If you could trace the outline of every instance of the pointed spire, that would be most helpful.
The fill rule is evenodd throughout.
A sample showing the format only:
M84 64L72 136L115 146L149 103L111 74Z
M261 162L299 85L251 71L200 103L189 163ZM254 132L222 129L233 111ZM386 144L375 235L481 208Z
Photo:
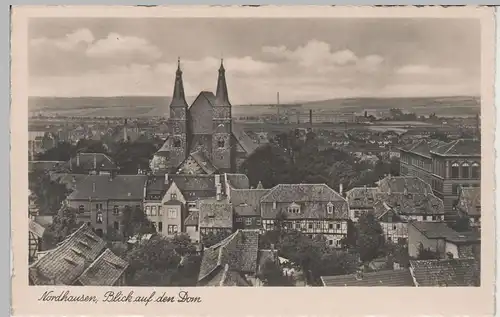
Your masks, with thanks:
M178 57L178 64L174 86L174 89L172 97L171 106L187 106L187 103L186 103L184 90L182 76L182 71L180 65L180 57Z
M225 69L223 63L223 58L221 58L221 65L220 65L218 78L216 94L216 105L222 106L225 105L225 106L230 105L228 97L228 93L226 81L225 76Z

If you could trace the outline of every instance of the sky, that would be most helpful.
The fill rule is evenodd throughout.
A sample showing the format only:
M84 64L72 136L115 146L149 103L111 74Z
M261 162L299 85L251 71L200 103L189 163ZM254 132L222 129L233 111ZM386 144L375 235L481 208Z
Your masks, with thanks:
M186 96L196 96L201 90L215 91L220 60L224 60L230 99L233 104L275 103L278 91L282 102L306 101L356 97L418 97L480 95L480 20L469 19L305 18L294 19L252 18L67 18L31 19L29 26L29 92L31 96L171 96L178 58L180 57Z

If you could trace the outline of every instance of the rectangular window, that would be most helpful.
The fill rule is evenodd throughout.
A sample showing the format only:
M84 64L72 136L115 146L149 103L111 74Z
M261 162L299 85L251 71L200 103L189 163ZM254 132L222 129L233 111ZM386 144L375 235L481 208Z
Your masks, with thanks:
M162 206L158 206L157 209L158 207L158 216L162 216L163 215Z
M118 205L114 205L113 210L113 214L118 215L119 213L119 209Z
M103 221L103 216L101 211L98 211L96 214L96 223L101 224Z
M152 216L156 216L157 215L157 211L156 206L151 206L151 214Z
M171 235L177 233L177 225L168 225L167 230L168 234Z
M84 206L85 205L79 205L78 211L80 212L80 213L85 211Z
M102 210L102 203L98 203L97 205L96 203L96 210Z
M119 223L116 221L114 221L113 226L115 230L119 230Z
M259 226L261 225L261 220L262 219L258 218L256 220L256 225Z
M453 195L457 195L459 190L459 185L457 184L453 184L452 187L452 193Z
M239 217L237 217L236 220L237 223L242 223L243 222L243 218Z
M163 228L162 222L159 222L158 225L158 232L162 232Z
M168 209L168 218L173 219L177 218L177 210L175 209Z
M341 229L341 224L336 224L336 229Z
M251 226L252 224L252 218L246 218L245 221L245 225L247 226Z

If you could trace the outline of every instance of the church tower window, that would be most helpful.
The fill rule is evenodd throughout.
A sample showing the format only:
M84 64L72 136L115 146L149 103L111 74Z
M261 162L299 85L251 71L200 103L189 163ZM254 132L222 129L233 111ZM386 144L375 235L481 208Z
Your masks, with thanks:
M181 146L181 140L179 139L174 139L174 147L176 148L180 148Z
M218 142L218 147L220 148L224 148L225 144L225 141L223 139L219 139Z

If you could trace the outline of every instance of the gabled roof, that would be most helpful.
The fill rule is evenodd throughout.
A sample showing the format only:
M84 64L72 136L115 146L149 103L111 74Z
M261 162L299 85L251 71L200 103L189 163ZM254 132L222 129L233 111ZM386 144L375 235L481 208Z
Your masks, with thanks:
M449 227L449 226L442 222L425 222L415 221L410 224L419 231L426 237L429 239L434 239L445 238L449 236L454 236L458 233Z
M384 270L375 272L363 273L362 277L357 277L356 274L333 276L322 276L321 279L324 286L335 286L339 287L344 286L354 286L363 287L374 286L389 287L387 286L396 287L410 287L415 286L413 280L411 273L408 269L402 269L400 270Z
M62 242L54 249L44 256L40 258L29 267L29 277L35 285L72 285L83 272L88 264L94 261L106 246L106 242L95 234L85 223Z
M434 154L446 156L474 156L481 157L481 142L476 139L459 139L437 147L430 151Z
M168 176L170 180L169 185L174 182L182 193L186 200L191 201L205 198L214 197L216 194L215 175L200 175L178 174L173 174Z
M244 174L226 173L225 176L227 180L229 186L235 189L246 189L250 188L250 183L247 175Z
M269 189L231 189L230 196L230 201L236 214L240 216L256 216L260 215L260 202L261 198L269 192Z
M261 202L271 203L274 202L319 202L342 201L346 201L343 197L325 184L280 184L272 188L269 193L263 196Z
M461 187L459 195L459 198L457 206L460 210L470 216L481 216L481 191L480 187Z
M421 178L413 176L387 176L379 181L378 182L378 187L379 191L393 194L394 193L405 193L405 191L410 194L428 194L432 193L432 189L430 185L422 180Z
M232 208L231 204L224 200L219 201L214 199L205 199L199 202L199 225L201 229L202 227L209 228L232 228L233 224L233 217Z
M224 286L251 286L247 280L239 272L230 270L228 263L222 267L219 266L217 274L213 278L208 281L206 286L213 286L217 287Z
M189 107L190 109L195 103L197 98L203 98L206 99L213 107L215 104L215 96L213 92L207 91L201 91L197 97L193 101Z
M78 280L83 286L113 286L126 270L128 266L128 262L115 255L110 249L106 249L81 275Z
M446 142L441 141L432 139L428 140L428 139L419 140L419 141L403 147L402 146L401 150L410 152L424 156L428 158L431 158L430 154L431 153L429 152L438 147L446 144Z
M254 142L244 131L242 127L236 123L233 122L231 126L232 133L237 142L238 142L247 154L251 154L253 152L257 149L259 145Z
M375 195L378 189L375 187L356 187L346 192L346 198L348 202L350 208L372 208L374 204L375 200Z
M199 211L195 210L192 210L185 219L184 221L184 225L187 226L198 226L199 224Z
M76 184L72 193L67 198L71 200L92 199L100 199L105 200L116 199L139 200L144 198L144 187L147 181L147 175L118 175L111 177L108 175L88 175L86 178Z
M433 260L420 260L410 261L411 270L416 286L422 287L431 286L479 286L480 276L480 267L478 262L472 258L463 258L461 259Z
M205 249L203 255L199 274L198 281L202 281L208 279L212 279L214 274L218 268L228 266L228 270L240 273L257 273L257 267L259 235L258 230L242 230L240 229L228 237L217 244Z
M79 153L70 159L65 165L65 167L78 168L86 170L92 170L96 169L103 170L114 170L118 169L115 163L110 157L105 154L101 153Z
M375 214L380 216L388 207L401 215L419 214L436 215L440 215L444 214L444 202L432 193L424 194L418 194L390 193L384 192L386 193L377 193L375 197L375 202L373 206Z
M217 170L213 165L210 160L207 159L203 153L203 152L200 151L196 151L190 154L190 155L198 164L204 171L205 173L209 174L213 174L218 171Z

